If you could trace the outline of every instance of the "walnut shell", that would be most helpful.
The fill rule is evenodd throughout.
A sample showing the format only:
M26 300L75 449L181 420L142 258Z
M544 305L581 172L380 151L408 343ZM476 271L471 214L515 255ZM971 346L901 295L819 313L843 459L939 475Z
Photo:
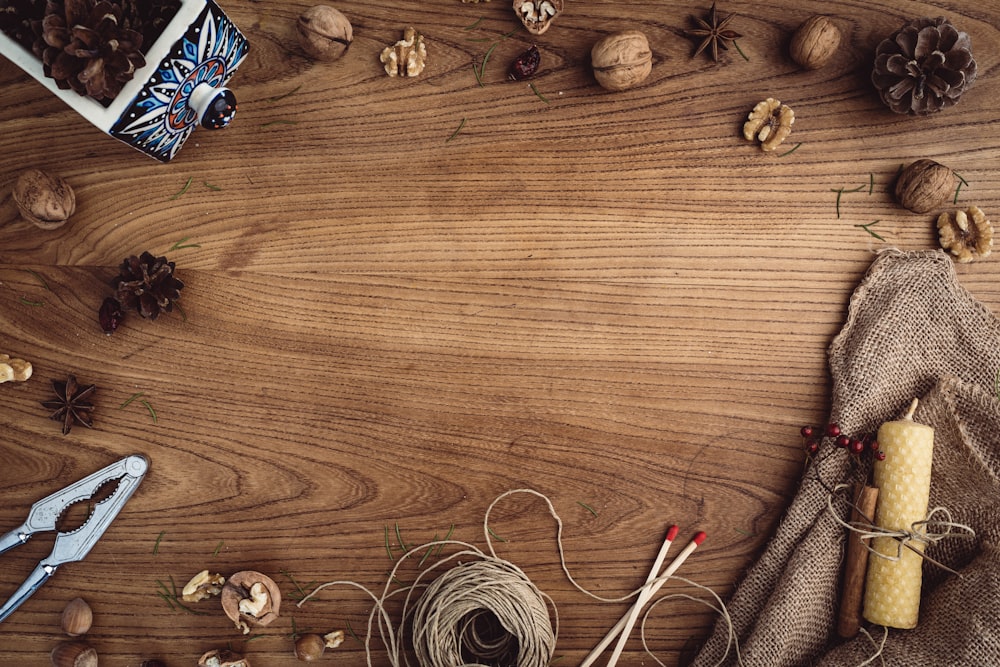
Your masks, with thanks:
M607 90L620 91L636 86L648 77L652 68L652 55L647 38L640 30L627 30L606 36L593 45L591 52L591 58L594 75L598 83Z
M807 69L818 69L827 63L836 52L840 45L842 36L839 28L828 16L816 15L808 19L797 29L792 38L789 49L792 59L801 66Z
M14 186L12 195L22 217L42 229L51 230L63 225L75 211L76 199L73 190L65 180L38 169L29 169L18 178Z
M226 615L245 634L249 633L251 626L266 626L278 617L281 600L280 587L269 577L256 571L240 571L230 576L221 593L221 604Z
M540 35L547 31L553 20L563 11L564 0L513 0L512 8L526 29L534 35Z
M335 8L325 5L314 5L301 14L297 22L297 30L300 46L310 57L320 60L330 61L338 59L346 53L353 40L353 31L351 23L344 14Z
M930 159L920 159L904 168L896 181L895 192L896 199L902 206L915 213L927 213L945 204L957 189L957 178L951 169Z

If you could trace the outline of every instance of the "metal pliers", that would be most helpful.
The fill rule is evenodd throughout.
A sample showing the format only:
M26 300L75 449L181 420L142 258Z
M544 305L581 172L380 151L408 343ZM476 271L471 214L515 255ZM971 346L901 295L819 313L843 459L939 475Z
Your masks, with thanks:
M32 505L26 521L20 526L0 537L0 554L23 544L35 533L57 530L57 522L62 512L74 503L91 498L101 486L114 480L118 480L117 488L108 497L98 501L84 524L72 531L57 533L51 554L37 565L24 582L0 609L0 623L4 620L41 586L62 564L82 560L94 546L134 492L149 468L149 460L143 455L131 455L88 476L54 493Z

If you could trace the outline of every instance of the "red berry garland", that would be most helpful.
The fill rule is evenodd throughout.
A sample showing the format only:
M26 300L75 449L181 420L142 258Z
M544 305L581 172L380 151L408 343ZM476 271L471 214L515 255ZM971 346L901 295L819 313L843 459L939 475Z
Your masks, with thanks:
M879 449L879 445L872 433L861 437L852 437L842 432L839 424L832 422L823 427L818 428L810 425L801 427L800 432L804 442L804 447L809 456L817 456L824 440L831 439L836 447L847 450L859 464L866 452L870 452L875 459L880 461L885 459L885 454Z

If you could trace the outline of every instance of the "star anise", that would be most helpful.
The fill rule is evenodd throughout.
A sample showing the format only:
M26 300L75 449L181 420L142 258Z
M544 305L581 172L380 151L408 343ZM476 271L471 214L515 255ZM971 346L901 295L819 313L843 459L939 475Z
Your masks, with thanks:
M52 386L58 398L42 402L42 406L54 411L49 417L54 420L62 420L62 431L64 435L68 434L74 424L79 424L92 429L93 423L91 412L95 409L93 404L83 400L96 390L96 385L92 384L84 387L80 387L75 376L70 374L66 382L52 380Z
M687 36L701 38L702 40L692 57L696 57L710 46L713 61L719 63L719 49L728 50L727 42L742 38L741 34L726 28L735 15L733 13L720 21L716 9L716 5L713 1L707 20L695 17L690 17L701 27L686 31Z

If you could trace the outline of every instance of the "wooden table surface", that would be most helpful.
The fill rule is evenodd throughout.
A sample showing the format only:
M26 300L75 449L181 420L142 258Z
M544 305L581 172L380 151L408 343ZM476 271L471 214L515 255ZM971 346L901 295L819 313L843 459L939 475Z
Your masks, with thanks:
M152 469L130 502L84 562L67 565L0 627L0 663L40 667L61 637L58 615L67 600L81 595L96 611L89 640L110 667L161 657L170 666L194 665L203 651L231 644L259 667L292 664L292 631L348 628L362 634L372 602L360 591L338 587L297 608L295 586L343 578L380 590L399 550L445 535L486 548L482 519L489 504L508 489L531 488L547 496L563 520L566 563L579 584L605 598L624 595L642 584L668 524L679 524L681 542L703 529L709 538L679 572L726 597L769 540L804 468L799 427L829 417L826 347L839 329L852 291L880 248L936 248L935 216L909 213L890 193L899 165L927 156L956 169L966 181L957 200L1000 218L999 5L968 0L940 3L882 0L726 2L718 7L742 36L716 65L682 33L708 3L575 1L540 38L523 31L506 1L337 2L354 26L355 42L340 62L313 62L296 45L293 22L309 2L224 0L221 5L251 41L251 53L231 83L241 102L237 120L224 132L197 131L172 162L162 165L102 134L10 62L0 57L0 351L34 363L31 381L0 385L0 530L16 526L40 497L132 452L149 456ZM924 119L892 114L868 81L875 45L910 18L944 15L972 36L980 78L955 108ZM574 589L559 568L554 523L540 499L517 495L500 502L491 519L498 555L520 566L558 606L558 664L577 664L628 606L594 600ZM246 641L210 600L194 606L200 616L172 610L157 592L206 568L225 574L249 568L273 575L287 597L279 620ZM147 250L176 262L182 309L150 322L132 314L112 337L101 333L95 314L122 259ZM614 94L598 87L589 69L589 47L607 33L630 28L644 31L655 55L652 74L639 88ZM18 218L9 186L29 166L60 173L77 191L78 211L64 228L44 232ZM668 666L691 659L716 619L707 608L681 599L658 606L646 626L649 647ZM803 71L786 54L791 32L813 12L836 16L847 37L830 65ZM94 428L63 434L39 404L68 373L96 386ZM755 103L771 95L790 105L797 118L786 149L768 155L741 137L742 122ZM416 79L388 78L377 57L409 24L425 35L429 64ZM49 536L2 556L0 598L5 599L52 546ZM1000 308L1000 263L992 258L958 268L963 285L992 309ZM507 63L534 42L543 55L534 86L506 81ZM364 665L364 647L350 636L328 664ZM622 664L652 664L635 634ZM404 584L418 572L413 562L399 571ZM705 594L672 582L664 591ZM473 70L489 54L479 86Z

